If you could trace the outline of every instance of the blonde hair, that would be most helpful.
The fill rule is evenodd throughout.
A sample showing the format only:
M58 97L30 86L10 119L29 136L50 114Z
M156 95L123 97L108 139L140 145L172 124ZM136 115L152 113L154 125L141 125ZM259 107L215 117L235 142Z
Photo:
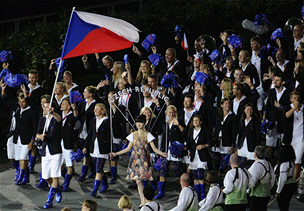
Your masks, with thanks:
M114 66L118 67L117 68L117 72L113 74L112 81L115 84L119 83L119 81L121 78L121 76L125 69L124 70L124 66L123 62L119 61L115 61L117 62L114 62Z
M175 112L175 117L178 118L177 113L177 108L173 105L169 105L166 110L166 115L169 109L173 109Z
M142 71L141 71L139 66L139 68L135 81L138 83L145 84L148 79L149 75L153 74L152 73L151 63L147 60L142 60L140 64L140 65L144 63L145 64L147 64L148 68L147 74L143 75Z
M98 103L94 106L96 107L97 105L100 109L105 111L104 116L108 116L107 112L106 111L106 106L105 105L101 103Z
M149 110L151 113L151 118L155 118L156 117L151 108L147 106L146 106L142 108L140 112L140 116L141 115L143 114L145 110Z
M238 53L241 54L239 53L244 53L247 59L247 62L251 62L250 56L248 52L249 51L243 50L242 50Z
M65 71L63 75L69 75L72 79L72 73L69 71Z
M123 195L120 199L118 203L118 208L122 209L126 208L131 209L132 207L132 202L130 198L126 195Z
M61 209L61 211L73 211L68 207L63 207L65 208Z
M223 88L224 93L224 97L230 99L233 94L232 89L232 83L231 79L228 78L224 78L223 80L224 86L224 90Z
M63 94L68 95L69 95L68 91L67 90L66 84L62 82L58 82L55 84L61 86L59 87L63 89Z
M96 89L96 87L92 86L88 86L84 88L88 90L87 91L91 94L93 94Z

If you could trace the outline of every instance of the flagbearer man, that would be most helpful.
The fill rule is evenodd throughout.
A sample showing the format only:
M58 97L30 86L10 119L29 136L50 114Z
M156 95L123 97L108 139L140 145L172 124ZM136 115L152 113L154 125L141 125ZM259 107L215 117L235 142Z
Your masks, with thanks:
M61 170L62 154L60 134L61 134L61 119L59 115L52 110L54 109L50 107L50 103L48 102L43 105L43 112L44 116L40 119L37 132L36 139L42 141L41 157L42 157L41 163L42 169L42 178L46 180L49 184L51 186L49 192L46 204L45 203L44 208L49 208L53 206L52 202L56 194L57 194L56 198L56 202L60 203L62 198L62 188L59 184L59 178L61 175ZM45 126L45 131L43 130Z

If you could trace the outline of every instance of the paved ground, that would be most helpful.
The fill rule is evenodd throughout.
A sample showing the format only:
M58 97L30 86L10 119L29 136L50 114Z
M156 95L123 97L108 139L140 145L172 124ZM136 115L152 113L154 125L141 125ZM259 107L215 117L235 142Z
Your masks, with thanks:
M37 164L35 169L37 172L30 175L30 184L19 187L15 185L13 181L15 170L11 169L0 173L0 211L13 210L42 210L47 198L48 192L48 188L41 190L35 187L39 179L40 164ZM125 180L126 168L122 166L119 166L118 173L120 176L116 184L110 185L110 188L103 194L98 193L98 196L95 200L99 203L99 210L105 210L110 211L119 210L117 204L121 196L125 194L131 198L134 205L135 210L138 210L137 207L140 203L137 190L132 190L128 189L128 181ZM54 199L54 207L48 210L60 210L66 206L70 207L73 211L77 210L81 210L81 204L86 199L95 199L89 195L92 190L93 183L93 179L88 179L84 182L75 181L78 175L75 174L70 185L71 191L63 193L62 203L57 204ZM166 198L157 201L161 203L165 210L168 210L172 208L176 205L180 188L178 178L174 177L169 177L166 186ZM297 201L294 195L290 207L290 211L300 210L304 210L304 204ZM269 208L270 211L278 210L277 202L274 202ZM81 164L79 163L75 167L78 174L81 169ZM62 184L64 178L60 178L60 183Z

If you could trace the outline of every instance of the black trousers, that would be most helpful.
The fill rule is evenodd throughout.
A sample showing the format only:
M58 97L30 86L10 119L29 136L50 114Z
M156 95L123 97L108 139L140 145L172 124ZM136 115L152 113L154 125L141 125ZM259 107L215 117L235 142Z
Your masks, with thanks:
M246 208L247 204L232 204L228 205L225 205L224 211L246 211Z
M289 184L285 184L281 192L280 196L277 200L278 202L278 206L280 210L281 211L288 211L289 209L289 204L293 195L297 190L297 183L291 183Z
M250 196L250 211L267 211L267 205L270 198L271 197L260 197Z

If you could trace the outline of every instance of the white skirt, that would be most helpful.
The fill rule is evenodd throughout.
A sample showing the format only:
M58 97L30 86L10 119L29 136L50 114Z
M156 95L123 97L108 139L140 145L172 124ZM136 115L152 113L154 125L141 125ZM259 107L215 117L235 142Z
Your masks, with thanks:
M60 153L52 155L50 154L48 146L46 146L46 154L44 157L43 156L41 161L42 173L42 178L44 179L55 178L59 178L61 175L61 169L62 153Z
M20 136L19 135L17 142L17 144L15 144L15 160L29 160L29 150L28 145L23 145L21 142Z
M8 159L15 159L15 144L13 142L13 137L15 136L10 136L12 137L8 138L7 143L7 153Z
M64 146L63 140L61 141L62 155L62 161L61 166L64 162L64 160L67 167L71 167L73 166L73 162L71 160L71 152L73 152L73 150L71 149L65 149Z
M238 151L238 156L245 157L249 160L254 160L254 155L253 157L254 152L249 152L248 150L247 139L245 136L244 142L242 146Z
M207 161L204 161L202 162L199 157L198 150L196 150L195 155L193 161L194 162L190 162L189 169L194 170L196 170L200 168L207 170Z

